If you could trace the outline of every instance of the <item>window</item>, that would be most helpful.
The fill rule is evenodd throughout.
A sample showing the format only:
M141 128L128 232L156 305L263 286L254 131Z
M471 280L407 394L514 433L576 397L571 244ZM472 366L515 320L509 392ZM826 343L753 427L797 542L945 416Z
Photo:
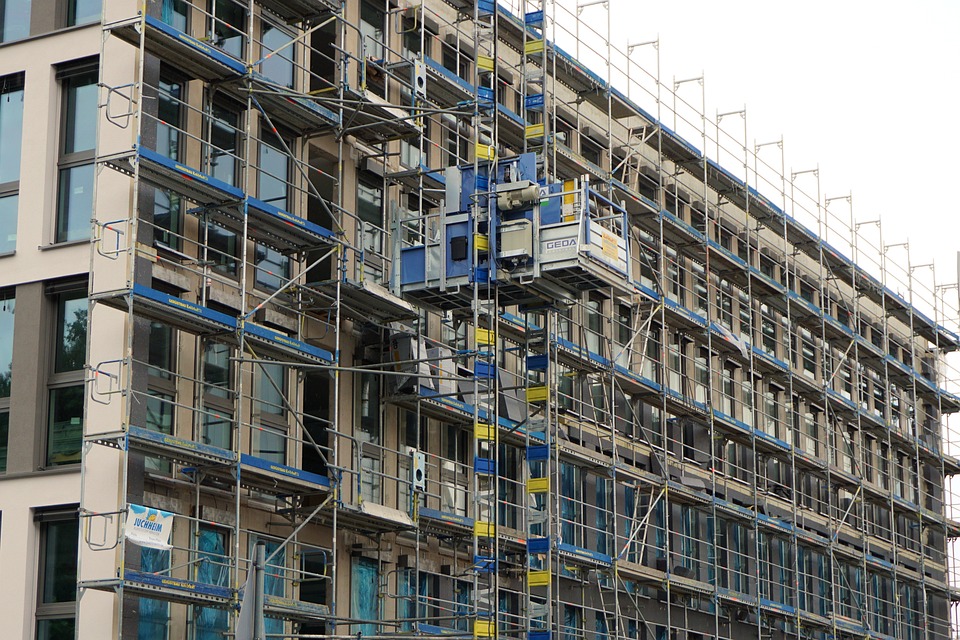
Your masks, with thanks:
M0 4L0 42L8 42L25 38L29 35L31 8L31 0L2 0Z
M232 186L236 186L240 151L239 110L227 104L216 102L212 104L208 115L209 139L205 145L204 153L207 171L211 176Z
M38 524L40 545L38 576L38 600L36 609L37 625L37 640L70 640L74 637L77 570L77 553L79 538L79 524L76 507L35 511L34 518Z
M89 60L57 70L62 92L61 125L58 168L59 172L56 230L55 242L61 243L88 239L90 235L90 221L93 213L94 163L96 136L98 89L97 60Z
M200 523L197 530L196 562L196 581L205 584L223 587L230 587L230 560L227 554L228 544L228 533L226 529ZM228 629L230 612L224 609L200 607L194 607L194 640L221 640Z
M102 0L67 0L66 22L65 26L69 27L87 24L100 21L101 5Z
M300 582L299 601L318 604L328 604L327 600L328 584L329 580L327 567L328 557L326 551L304 550L300 552ZM321 621L302 622L299 630L300 634L322 634L326 632L325 624Z
M264 77L276 84L292 89L294 85L294 57L295 45L285 48L277 54L271 56L262 61L260 71ZM292 34L265 20L262 24L262 50L261 57L265 57L278 49L285 46L294 38Z
M360 34L363 39L362 43L366 57L380 59L384 57L385 29L385 15L382 9L369 2L361 2L360 23Z
M352 559L350 589L350 616L355 620L367 620L374 621L380 619L380 607L381 595L379 587L379 564L376 560L364 557L355 557ZM351 631L359 635L376 635L378 627L373 622L363 624L355 624L351 627Z
M377 183L374 175L362 175L357 186L357 214L360 219L363 249L379 254L383 251L382 241L383 237L383 192L382 185Z
M381 408L380 377L372 373L360 373L358 406L360 432L355 434L361 445L361 472L360 485L363 498L375 502L380 502L381 474L381 423L382 419Z
M262 141L259 146L259 199L285 210L289 209L288 198L289 189L290 157L285 150L290 148L290 144L264 128ZM290 259L275 249L258 244L255 251L256 284L265 289L274 291L280 288L290 277Z
M167 640L168 634L169 602L148 598L139 598L138 640ZM141 547L141 554L140 571L147 573L166 573L170 567L170 550Z
M0 78L0 148L4 149L0 157L0 254L14 252L16 243L21 144L21 134L23 126L23 100L24 90L22 73L17 75ZM0 7L4 6L0 0Z
M183 153L183 138L182 134L184 109L183 108L185 84L182 80L172 77L168 70L162 70L157 93L157 152L172 160L179 161ZM154 240L174 249L179 249L182 230L181 197L173 191L156 189L154 201Z
M212 0L210 8L210 22L208 26L210 37L214 45L238 59L244 59L245 39L244 35L247 26L246 8L235 0Z
M48 424L45 461L46 467L80 463L84 399L83 370L86 358L87 310L85 283L61 283L48 287L48 292L52 293L56 310L53 371L49 379L49 393Z
M5 470L6 456L6 421L8 417L12 384L12 369L14 338L14 322L15 298L12 292L0 292L0 452L0 471Z
M188 25L188 6L186 0L162 0L161 13L161 20L165 23L180 31L186 32Z
M286 390L286 372L282 364L262 363L256 368L257 388L257 407L261 424L254 428L252 434L252 452L257 456L281 464L286 464L286 433L265 423L270 422L278 426L284 423L282 419L286 412L285 402Z
M220 226L208 220L203 227L205 235L203 251L205 260L210 263L217 272L227 275L235 276L237 272L238 260L237 234Z
M204 346L202 368L203 390L203 403L204 407L201 424L201 443L225 449L231 449L232 443L232 376L231 349L228 345L208 340Z

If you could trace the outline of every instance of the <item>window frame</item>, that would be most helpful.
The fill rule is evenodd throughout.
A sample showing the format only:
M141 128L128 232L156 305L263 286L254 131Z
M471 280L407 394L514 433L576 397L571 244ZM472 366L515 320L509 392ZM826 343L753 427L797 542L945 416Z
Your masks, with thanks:
M94 138L92 147L68 152L66 148L68 139L67 132L68 123L72 120L69 106L71 90L77 87L93 86L96 92L95 105L99 102L98 71L99 62L95 56L71 62L58 67L56 75L59 86L60 99L60 110L58 124L57 163L57 194L53 235L53 244L89 241L90 237L89 223L85 237L69 237L70 210L73 203L68 199L64 202L64 176L69 172L89 166L93 177L90 183L90 211L91 217L95 206L94 196L96 145L96 134L98 113L95 109L93 114ZM72 81L93 76L93 83L73 85Z
M37 528L37 575L36 608L34 615L35 627L39 635L39 627L42 622L48 620L72 620L74 625L76 620L76 590L72 600L55 602L44 602L44 594L49 578L44 570L48 557L47 542L49 535L49 525L74 521L77 528L77 544L79 544L79 505L59 505L50 507L36 508L33 513L33 520ZM74 572L76 573L78 556L75 546L74 565Z
M77 445L82 444L82 435L85 400L86 341L89 324L88 317L84 333L84 359L79 369L58 371L57 357L61 347L59 343L64 302L81 299L88 301L87 281L68 280L48 283L46 287L47 308L51 311L49 320L50 350L48 358L49 366L45 389L46 393L44 423L40 464L40 468L52 468L79 464L80 460L60 464L51 462L52 422L54 415L53 399L55 394L64 390L80 388L81 397L81 411L80 418L81 438Z
M13 197L17 197L17 205L13 213L13 228L14 234L13 247L8 251L2 251L2 240L0 240L0 256L15 253L16 247L16 232L18 225L19 199L19 178L21 166L23 118L24 110L23 106L25 93L25 75L22 71L4 76L0 80L0 110L3 104L9 104L8 97L16 93L20 93L20 111L19 116L20 124L16 146L17 179L0 182L0 201ZM10 148L0 141L0 145L6 149Z

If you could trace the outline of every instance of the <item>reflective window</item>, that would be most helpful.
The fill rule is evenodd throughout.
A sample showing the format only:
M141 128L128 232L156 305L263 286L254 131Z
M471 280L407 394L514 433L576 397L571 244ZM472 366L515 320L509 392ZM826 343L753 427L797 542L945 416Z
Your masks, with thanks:
M83 385L54 388L50 391L49 420L47 439L46 466L56 466L79 463L81 458L83 403L84 389Z
M239 151L238 114L222 105L213 104L210 115L210 138L209 143L206 147L206 157L209 173L215 178L233 186L236 182Z
M24 38L29 35L31 8L31 0L1 0L0 5L0 42L8 42Z
M227 53L239 59L243 59L245 38L244 37L247 27L246 12L245 7L235 0L215 0L211 3L210 14L211 23L209 27L213 43Z
M79 527L76 508L57 512L39 511L34 515L39 527L38 603L36 608L38 640L72 640L74 636L74 624L77 574L77 553L79 538Z
M67 5L67 21L66 26L70 26L81 25L99 21L100 19L102 0L68 0Z
M13 294L0 292L0 398L10 397L12 377L12 369L14 338L14 323L15 301Z
M9 425L9 412L5 410L0 410L0 473L5 473L7 468L8 447Z
M81 292L73 292L59 295L57 318L55 372L63 372L79 370L83 368L85 360L87 317L87 301L85 295Z
M81 66L60 70L63 99L59 170L56 242L65 242L87 239L90 234L90 222L93 210L94 160L96 140L97 103L98 95L96 63L86 63Z
M292 88L294 84L294 46L288 46L275 55L271 56L262 62L260 72L272 82L285 87ZM263 50L261 58L287 44L294 38L291 34L264 20L263 24L262 43Z
M188 24L187 20L188 10L189 7L186 0L162 0L161 11L161 20L165 23L180 31L186 32Z
M23 74L0 78L0 147L3 151L0 155L0 254L15 251L16 244L21 148L23 121ZM2 15L4 3L0 0L0 15Z

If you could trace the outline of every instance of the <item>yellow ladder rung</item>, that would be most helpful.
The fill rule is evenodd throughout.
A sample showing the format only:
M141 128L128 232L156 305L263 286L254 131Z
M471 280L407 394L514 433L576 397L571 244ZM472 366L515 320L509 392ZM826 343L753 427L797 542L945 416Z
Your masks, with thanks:
M496 157L496 147L478 142L477 142L475 147L477 159L486 160L494 160Z
M548 398L548 388L545 386L538 386L536 387L530 387L526 389L526 401L529 403L546 401Z
M474 624L474 638L489 638L494 637L496 629L492 620L481 619L477 619Z
M477 62L478 70L492 72L495 67L495 62L493 57L489 56L482 55L478 55Z
M476 342L478 346L491 345L495 343L495 331L478 327L475 332Z
M550 584L551 576L551 572L548 570L528 570L527 576L528 580L528 586L533 587L547 586Z
M526 484L528 493L544 493L549 491L549 477L545 477L541 478L532 478L528 479Z
M544 39L536 39L534 40L529 40L525 42L524 49L525 54L529 55L533 54L542 53L544 50Z
M495 523L482 521L476 521L474 525L474 531L475 537L482 538L492 538L496 536L496 527Z
M489 236L483 234L474 234L474 243L477 250L484 252L489 251Z
M545 128L544 124L540 123L541 124L530 124L525 127L525 137L528 139L533 139L540 138L544 136Z
M492 424L488 423L477 422L474 426L474 435L477 440L486 441L492 441L496 439L497 433L496 429Z

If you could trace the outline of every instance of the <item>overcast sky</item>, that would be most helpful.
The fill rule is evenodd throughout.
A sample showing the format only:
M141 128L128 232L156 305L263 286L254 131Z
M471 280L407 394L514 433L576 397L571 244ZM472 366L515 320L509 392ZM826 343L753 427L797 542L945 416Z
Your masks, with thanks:
M883 244L890 245L909 240L912 265L935 262L938 283L956 283L960 228L960 174L958 112L960 92L960 2L953 0L921 0L913 3L855 0L789 2L765 0L671 0L667 2L611 0L614 45L622 49L629 43L660 39L660 77L664 86L703 74L707 116L712 127L718 113L746 108L747 145L784 139L787 173L819 168L821 195L834 198L852 192L854 217L859 221L882 219ZM602 6L584 7L580 17L601 32L606 33L606 13ZM652 47L635 48L632 58L654 73L657 61ZM722 129L742 141L743 121L735 115L722 120ZM692 82L681 87L678 95L700 107L700 87ZM812 174L797 177L796 186L815 195L817 183ZM835 201L829 208L838 218L849 221L850 211L845 201ZM907 250L891 247L886 259L906 266ZM761 150L761 158L779 167L780 158L774 146ZM864 226L860 229L873 244L881 244L877 228ZM930 268L915 268L916 279L930 281ZM703 141L680 126L681 131L699 148ZM574 0L561 0L561 6L574 7ZM951 291L951 305L957 307L957 294ZM649 108L655 104L640 98L641 106ZM779 195L762 189L779 203Z

